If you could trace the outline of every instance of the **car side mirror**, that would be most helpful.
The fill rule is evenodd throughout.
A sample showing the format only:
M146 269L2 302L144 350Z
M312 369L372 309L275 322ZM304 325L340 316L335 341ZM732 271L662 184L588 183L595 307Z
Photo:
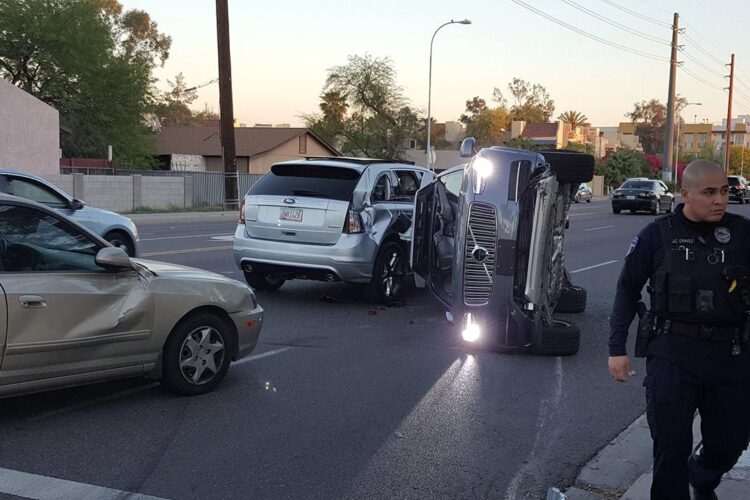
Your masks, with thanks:
M477 154L476 141L474 137L466 137L462 142L460 146L459 153L460 158L470 158Z
M80 210L84 207L84 203L81 201L77 199L73 199L70 203L70 209L75 211Z
M95 258L95 262L102 267L114 269L126 269L133 268L133 265L128 255L122 248L116 247L105 247L98 251Z

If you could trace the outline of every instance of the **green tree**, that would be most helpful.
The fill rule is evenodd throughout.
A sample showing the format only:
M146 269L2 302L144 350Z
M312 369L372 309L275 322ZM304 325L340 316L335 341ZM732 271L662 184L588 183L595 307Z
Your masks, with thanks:
M508 84L508 89L515 103L510 107L510 112L512 120L517 121L525 121L531 123L547 123L553 114L555 109L554 102L550 97L545 87L539 84L534 84L518 78L513 78L512 82ZM507 106L507 101L499 88L495 88L493 94L493 99L502 107Z
M750 171L750 148L738 145L730 146L730 150L729 173L735 175L745 175L746 172Z
M329 69L321 100L321 113L302 116L308 126L347 155L392 158L403 158L405 141L416 137L421 126L419 115L409 104L396 80L396 73L390 58L375 58L369 55L361 56L349 56L347 64ZM331 99L335 97L335 106L331 106Z
M486 103L486 101L478 96L476 96L469 100L466 101L466 112L460 116L459 121L460 121L468 126L477 116L489 109Z
M597 175L603 175L605 179L605 184L614 187L618 186L628 178L635 177L651 177L650 166L644 155L637 151L627 148L623 148L611 154L605 163L600 164L598 168Z
M104 157L108 145L113 145L115 159L147 166L152 163L153 141L142 119L154 101L152 67L167 57L170 43L169 38L159 34L156 26L145 13L123 12L121 4L114 0L0 0L0 76L59 110L61 122L72 130L72 135L62 136L61 143L63 154L69 156Z
M533 139L518 136L507 141L506 141L505 145L509 147L520 149L531 150L536 150L540 147L535 143Z
M502 106L490 109L486 109L474 116L467 126L466 135L471 136L475 138L479 147L489 147L501 144L505 139L505 132L510 128L510 116L508 110Z
M189 125L196 122L195 113L190 109L189 105L197 99L197 91L188 89L183 74L179 72L174 81L167 80L170 90L162 94L157 102L153 105L153 111L157 116L162 125Z
M656 99L634 103L633 111L626 113L625 116L631 119L636 125L634 134L638 136L645 153L652 154L658 154L663 152L667 110L666 106ZM675 118L679 119L680 113L687 103L685 98L680 97L676 99L675 112ZM673 136L673 142L676 136Z
M577 111L566 111L558 116L558 120L571 125L572 128L585 124L588 120L587 116Z
M569 141L564 149L588 154L594 154L594 146L591 144L582 144L570 141Z

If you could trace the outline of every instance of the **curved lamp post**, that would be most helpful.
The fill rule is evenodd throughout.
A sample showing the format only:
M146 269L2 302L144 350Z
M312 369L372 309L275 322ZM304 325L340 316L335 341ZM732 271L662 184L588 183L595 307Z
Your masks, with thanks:
M471 20L465 19L464 20L458 21L451 20L439 26L435 31L432 36L430 44L429 67L428 88L428 104L427 127L427 165L429 170L434 170L432 162L431 137L431 87L432 65L433 42L435 37L439 30L448 25L453 24L462 24L466 25L471 24Z
M679 162L679 148L680 130L681 118L678 117L677 124L677 138L676 143L674 164L673 173L673 177L672 182L676 183L678 174ZM687 102L684 107L695 105L699 106L703 104L699 102L697 103L693 103Z

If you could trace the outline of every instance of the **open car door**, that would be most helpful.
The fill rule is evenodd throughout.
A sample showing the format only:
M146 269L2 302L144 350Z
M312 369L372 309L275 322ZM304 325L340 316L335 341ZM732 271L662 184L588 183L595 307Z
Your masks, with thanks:
M418 286L426 286L448 309L452 309L452 274L454 251L454 237L456 214L456 206L450 203L445 185L437 179L420 189L416 194L414 213L412 224L413 230L411 253L411 263Z

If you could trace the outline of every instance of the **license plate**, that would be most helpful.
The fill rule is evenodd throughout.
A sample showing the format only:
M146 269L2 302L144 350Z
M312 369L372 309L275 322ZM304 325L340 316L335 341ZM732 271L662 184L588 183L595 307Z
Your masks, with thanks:
M629 200L635 200L636 197L634 196L627 196L626 199Z
M279 219L281 221L301 222L303 218L303 209L299 208L294 208L282 207L280 212Z

